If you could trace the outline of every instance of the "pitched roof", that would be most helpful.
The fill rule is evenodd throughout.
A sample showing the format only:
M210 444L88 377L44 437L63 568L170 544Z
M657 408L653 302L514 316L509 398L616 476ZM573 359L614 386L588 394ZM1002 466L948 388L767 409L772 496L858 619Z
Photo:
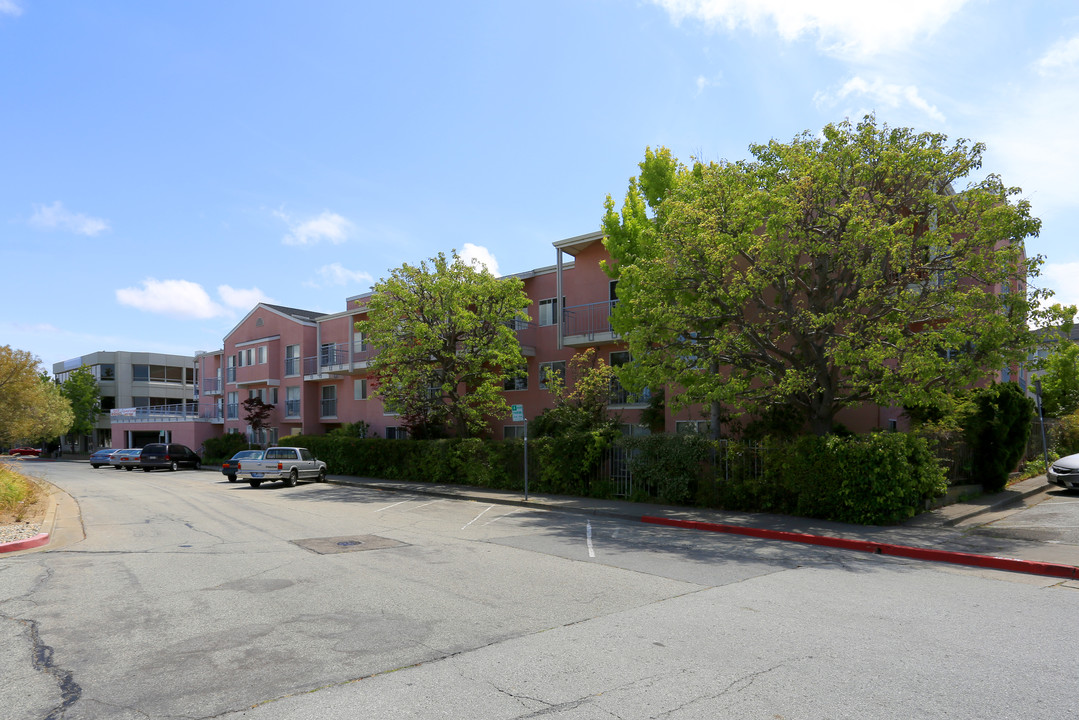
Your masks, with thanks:
M313 322L327 314L326 313L282 306L265 303L260 303L265 306L281 313L302 321Z

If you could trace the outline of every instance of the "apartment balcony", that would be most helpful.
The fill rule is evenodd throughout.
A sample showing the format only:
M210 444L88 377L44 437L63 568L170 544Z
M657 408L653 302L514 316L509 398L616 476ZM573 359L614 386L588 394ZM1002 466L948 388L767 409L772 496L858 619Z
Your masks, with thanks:
M606 301L567 307L563 310L563 344L567 347L586 347L617 342L621 337L611 329L610 318L611 312L617 302L617 300Z
M203 394L209 396L222 395L222 386L223 384L220 378L204 378L201 385Z
M515 331L523 355L527 357L536 357L536 334L537 324L516 319L510 321L505 324Z
M365 345L358 349L350 349L350 343L334 343L322 345L317 356L303 358L303 372L304 380L325 380L361 372L367 369L369 360L377 353L371 345Z
M610 383L610 390L608 402L609 407L631 408L644 407L648 405L651 399L651 393L650 389L646 388L639 394L632 393L622 386L620 382L616 379L612 379Z
M221 415L221 407L215 404L205 404L185 403L179 404L145 407L114 409L110 411L111 424L126 423L157 422L223 422Z

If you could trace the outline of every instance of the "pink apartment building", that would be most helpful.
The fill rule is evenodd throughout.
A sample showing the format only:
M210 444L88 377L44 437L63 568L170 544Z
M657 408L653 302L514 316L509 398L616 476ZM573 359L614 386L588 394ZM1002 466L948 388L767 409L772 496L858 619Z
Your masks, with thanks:
M184 443L197 450L206 439L228 433L248 433L241 402L254 395L275 406L264 435L255 441L272 443L293 434L323 434L346 423L365 421L377 436L391 439L405 436L398 416L387 411L371 387L368 366L373 351L353 326L365 316L368 293L347 298L341 312L328 314L261 303L254 308L226 335L222 349L196 356L199 391L197 410L183 415L146 413L139 416L114 418L126 430L145 438L154 433L163 441ZM507 381L505 395L508 405L522 404L527 418L535 417L552 404L542 380L549 369L563 370L572 355L589 347L613 367L629 361L628 353L609 325L610 312L617 298L617 284L602 271L599 262L609 258L599 231L555 242L555 264L518 274L532 303L528 311L531 321L517 330L527 367L527 376ZM900 410L867 405L843 412L841 421L855 431L895 427ZM632 395L617 386L612 389L610 410L620 418L627 433L645 432L637 424L649 397ZM676 412L666 409L665 430L706 429L708 410L697 405ZM519 437L524 426L507 417L491 419L493 438Z

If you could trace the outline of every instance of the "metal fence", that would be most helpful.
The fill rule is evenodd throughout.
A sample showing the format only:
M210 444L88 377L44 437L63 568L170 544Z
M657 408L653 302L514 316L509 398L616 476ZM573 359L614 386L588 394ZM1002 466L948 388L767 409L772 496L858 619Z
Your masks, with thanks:
M697 481L714 485L739 479L759 481L764 478L764 458L766 450L764 445L720 439L715 448L698 466ZM599 474L599 479L609 481L615 496L630 497L640 493L653 497L657 495L657 489L635 479L633 473L633 459L640 450L627 448L623 443L617 443L607 449ZM697 495L706 497L715 494L706 487L697 487Z

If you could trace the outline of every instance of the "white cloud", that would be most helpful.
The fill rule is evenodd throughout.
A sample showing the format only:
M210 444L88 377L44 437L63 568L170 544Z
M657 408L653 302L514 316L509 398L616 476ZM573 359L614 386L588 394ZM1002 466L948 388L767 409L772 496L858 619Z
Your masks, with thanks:
M225 304L230 307L245 311L250 309L261 302L275 303L275 301L263 293L259 288L241 289L233 288L227 285L220 285L217 289L218 295Z
M51 205L34 205L34 212L29 221L32 226L47 230L58 229L64 230L87 236L95 236L110 228L106 220L68 211L60 201L56 201Z
M689 17L712 27L722 27L731 32L745 27L756 34L772 28L784 41L794 41L805 35L817 35L819 48L827 54L839 57L866 57L903 49L922 36L927 36L946 23L968 0L906 0L901 3L867 2L863 0L651 0L667 11L676 24Z
M925 114L933 120L941 123L945 122L945 117L936 107L921 97L918 88L912 85L902 85L887 83L878 78L870 82L861 77L856 76L849 80L835 93L818 92L814 99L818 106L826 105L833 106L853 96L867 98L874 107L900 108L904 106L909 106Z
M497 277L500 275L498 263L494 256L487 248L470 243L465 243L461 252L460 256L466 263L479 266L485 266L491 274Z
M364 285L368 288L373 281L373 277L369 273L362 271L356 271L345 268L339 263L333 263L319 268L318 274L323 280L323 285L345 286L346 285ZM317 286L313 283L310 283L311 286Z
M282 211L275 211L274 215L289 224L289 231L282 240L283 244L290 245L303 245L316 244L323 240L336 244L340 244L346 241L352 233L354 228L353 224L341 215L326 210L316 217L303 220L296 220Z
M0 0L0 14L5 14L13 16L19 16L22 12L21 7L13 0Z
M161 281L152 278L142 281L142 288L125 288L116 290L116 299L120 303L143 311L180 318L208 319L226 314L225 309L213 301L199 284L184 280L167 280Z
M1071 72L1079 69L1079 36L1066 40L1058 41L1042 56L1036 64L1039 73L1044 76Z

